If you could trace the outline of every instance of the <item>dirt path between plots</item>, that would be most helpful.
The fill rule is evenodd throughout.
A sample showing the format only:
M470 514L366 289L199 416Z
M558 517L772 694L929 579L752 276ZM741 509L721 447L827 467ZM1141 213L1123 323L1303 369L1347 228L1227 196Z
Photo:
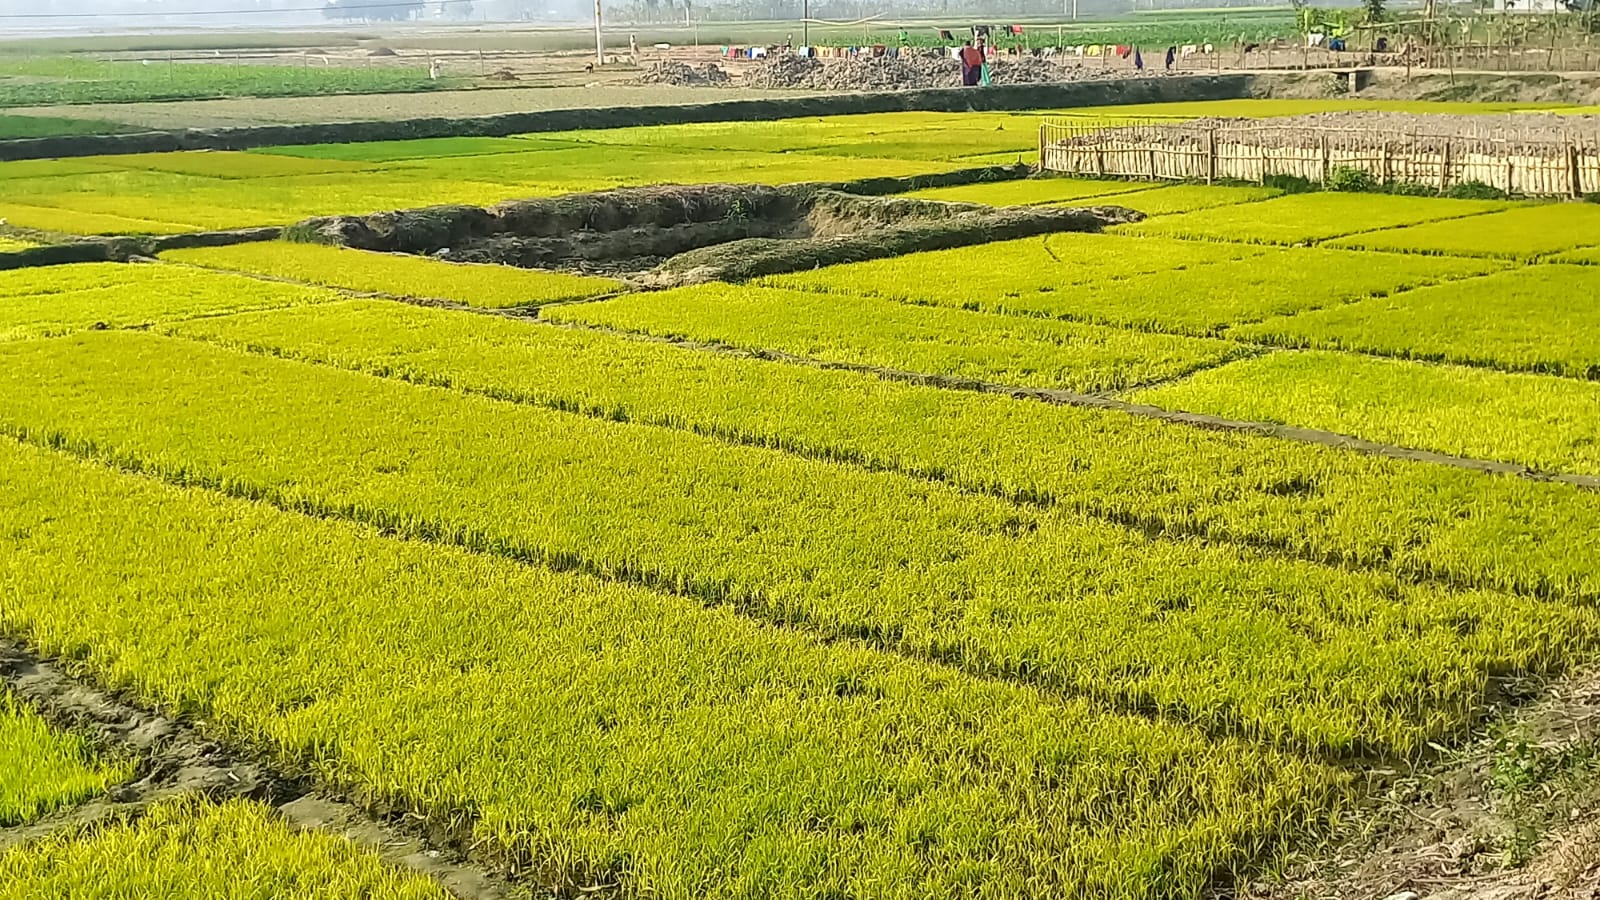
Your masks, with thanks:
M1288 864L1280 878L1239 885L1226 900L1578 900L1600 896L1600 672L1573 673L1548 688L1540 698L1495 722L1459 750L1443 752L1429 767L1384 778L1366 807L1347 820L1336 836Z
M201 793L213 799L243 798L271 805L292 828L337 833L378 854L386 862L432 878L462 900L501 900L511 895L506 881L462 861L460 854L429 843L416 829L377 820L350 802L316 792L306 779L286 776L202 736L189 725L121 700L72 676L13 641L0 638L0 689L10 689L54 726L87 735L96 746L140 761L135 778L84 804L24 826L0 828L0 852L65 828L89 827L137 817L152 804L186 794Z

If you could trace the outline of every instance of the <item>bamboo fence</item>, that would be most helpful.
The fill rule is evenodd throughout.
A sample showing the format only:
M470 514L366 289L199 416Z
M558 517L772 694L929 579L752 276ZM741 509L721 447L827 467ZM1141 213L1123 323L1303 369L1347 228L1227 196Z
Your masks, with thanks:
M1324 184L1336 169L1360 169L1381 184L1416 183L1443 191L1466 182L1480 182L1512 194L1536 196L1579 196L1600 191L1600 144L1592 135L1524 138L1471 134L1386 133L1300 126L1133 123L1099 124L1054 120L1041 126L1041 167L1047 171L1090 177L1125 177L1157 180L1262 182L1273 176L1293 176Z

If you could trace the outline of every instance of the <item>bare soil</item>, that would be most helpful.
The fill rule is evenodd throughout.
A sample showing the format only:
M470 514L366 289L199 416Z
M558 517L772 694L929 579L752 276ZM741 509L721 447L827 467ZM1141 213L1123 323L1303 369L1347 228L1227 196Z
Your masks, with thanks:
M1288 863L1277 878L1241 885L1232 900L1419 900L1576 900L1600 896L1600 683L1600 673L1591 671L1568 676L1527 707L1510 712L1461 750L1442 753L1425 768L1392 774L1375 800L1350 820L1332 841Z

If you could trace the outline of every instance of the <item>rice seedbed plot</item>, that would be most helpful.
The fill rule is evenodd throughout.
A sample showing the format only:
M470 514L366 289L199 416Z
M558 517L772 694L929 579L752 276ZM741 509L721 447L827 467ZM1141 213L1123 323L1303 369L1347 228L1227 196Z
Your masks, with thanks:
M0 828L25 823L60 809L70 807L102 793L112 786L133 776L133 765L127 762L98 760L80 736L56 730L7 691L0 690Z
M1229 326L1489 272L1500 266L1492 261L1306 248L1260 248L1239 253L1241 245L1170 241L1147 245L1146 240L1096 235L1055 235L1045 238L922 254L762 279L760 284L892 297L911 302L1018 315L1053 317L1131 328L1204 336L1217 334ZM959 259L969 267L949 273L949 280L938 276Z
M1282 192L1274 188L1181 184L1142 190L1117 196L1105 203L1134 209L1152 216L1173 214L1255 202L1280 196ZM1142 189L1148 185L1139 185Z
M1316 351L1275 353L1199 373L1183 381L1136 393L1131 399L1170 408L1247 420L1293 424L1352 435L1379 442L1469 457L1519 463L1540 470L1600 474L1600 385L1549 376L1499 373L1463 367L1432 365Z
M1561 252L1549 257L1548 262L1579 264L1590 265L1600 264L1600 246L1586 247Z
M340 300L341 295L318 288L265 282L247 277L150 265L94 264L50 268L0 273L0 341L64 334L90 328L135 326L194 316ZM33 293L21 293L30 285L47 285ZM58 276L63 280L51 285L52 276Z
M992 166L1006 166L1023 164L1037 166L1039 162L1039 152L1035 149L1023 152L1009 152L953 157L952 162L959 163L961 168Z
M1353 236L1333 242L1333 246L1393 251L1518 258L1531 258L1600 242L1600 206L1586 203L1561 203L1518 207L1484 215L1379 231Z
M253 154L311 159L365 163L399 162L407 160L463 157L507 153L517 153L546 149L569 149L576 146L575 142L529 137L453 137L353 143L271 147L247 151Z
M1600 495L1564 486L1488 477L1440 466L1417 465L1262 437L1173 426L1112 411L1015 402L1005 398L896 383L844 372L713 355L602 333L368 301L185 321L166 328L183 336L614 419L682 428L735 441L947 481L965 490L1038 500L1095 517L1138 523L1154 532L1281 548L1288 553L1476 586L1490 586L1584 602L1600 596L1594 533L1600 533Z
M195 713L227 736L360 795L458 827L483 850L514 861L533 885L564 892L599 883L629 895L670 897L969 896L1195 897L1214 870L1251 855L1325 808L1346 779L1338 771L1231 740L1209 740L1185 726L1123 716L841 642L828 644L665 594L379 534L374 530L143 479L8 441L0 445L0 543L6 547L0 582L15 600L0 615L47 650L95 646L85 663L101 681ZM124 851L128 866L160 854Z
M93 174L99 174L112 171L112 167L84 158L77 159L39 159L6 161L0 162L0 182L6 183L9 191L12 182Z
M974 310L1040 296L1047 297L1077 286L1153 272L1196 268L1226 260L1243 259L1268 252L1264 248L1241 245L1079 233L1066 233L921 253L769 277L757 280L760 285L889 298Z
M356 172L371 168L358 163L324 159L313 159L240 152L208 151L135 154L93 157L93 161L112 167L214 178L234 179Z
M1224 730L1312 747L1407 751L1459 727L1479 707L1488 672L1542 670L1590 647L1600 632L1600 612L1585 607L1484 591L1450 591L1220 547L1164 541L1060 511L1034 511L934 484L717 442L677 431L610 422L391 382L301 363L253 357L145 333L111 332L0 346L0 420L8 431L193 484L218 484L242 495L365 521L399 532L672 588L692 598L821 635L863 636L879 646L978 672L1018 678Z
M629 294L611 300L547 310L546 318L635 332L720 343L755 350L776 350L815 359L1020 386L1088 392L1110 391L1172 377L1252 352L1242 345L1226 341L1140 333L1092 325L907 304L887 299L745 285L707 284L657 293Z
M1233 332L1238 336L1285 346L1349 350L1414 359L1443 361L1590 379L1600 378L1600 308L1592 300L1600 291L1600 271L1588 266L1542 265L1514 269L1492 275L1262 322Z
M4 236L0 236L0 253L10 253L30 249L39 246L38 244L33 242Z
M1222 241L1286 244L1311 243L1363 232L1480 214L1505 209L1510 205L1504 201L1477 201L1350 193L1320 192L1285 196L1257 203L1212 208L1158 218L1115 228L1124 233Z
M688 151L740 151L766 153L827 152L829 148L921 143L925 159L930 152L942 156L968 156L996 151L1036 151L1041 117L1025 113L961 113L905 112L895 113L796 118L762 122L722 122L560 132L549 137L595 144ZM845 155L886 155L869 152L862 154L853 151Z
M920 199L976 203L998 206L1024 206L1099 198L1141 191L1145 186L1137 183L1059 178L1032 178L1020 180L973 184L921 190L909 193L904 196ZM1109 204L1114 201L1097 199L1093 205Z
M0 202L0 219L12 226L81 235L157 235L182 233L200 230L196 225L131 218L112 214L104 214L9 202ZM165 213L177 212L168 208Z
M588 298L621 290L621 283L611 279L503 266L457 263L401 254L382 254L329 246L284 242L258 242L224 247L177 250L163 254L164 259L200 266L297 280L327 287L427 299L442 299L477 307L498 308L539 305L543 303Z
M237 800L219 804L195 797L161 801L135 821L114 821L94 828L76 827L0 853L0 899L33 900L44 897L73 900L114 897L159 897L174 900L256 900L268 897L293 897L299 900L449 900L450 893L424 877L390 870L376 857L338 836L291 831L257 804Z

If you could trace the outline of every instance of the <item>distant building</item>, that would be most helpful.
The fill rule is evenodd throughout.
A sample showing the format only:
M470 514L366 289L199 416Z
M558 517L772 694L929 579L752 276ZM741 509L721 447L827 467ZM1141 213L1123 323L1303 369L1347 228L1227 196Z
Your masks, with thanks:
M1556 13L1569 11L1569 6L1562 0L1491 0L1490 9L1494 12L1521 13Z

